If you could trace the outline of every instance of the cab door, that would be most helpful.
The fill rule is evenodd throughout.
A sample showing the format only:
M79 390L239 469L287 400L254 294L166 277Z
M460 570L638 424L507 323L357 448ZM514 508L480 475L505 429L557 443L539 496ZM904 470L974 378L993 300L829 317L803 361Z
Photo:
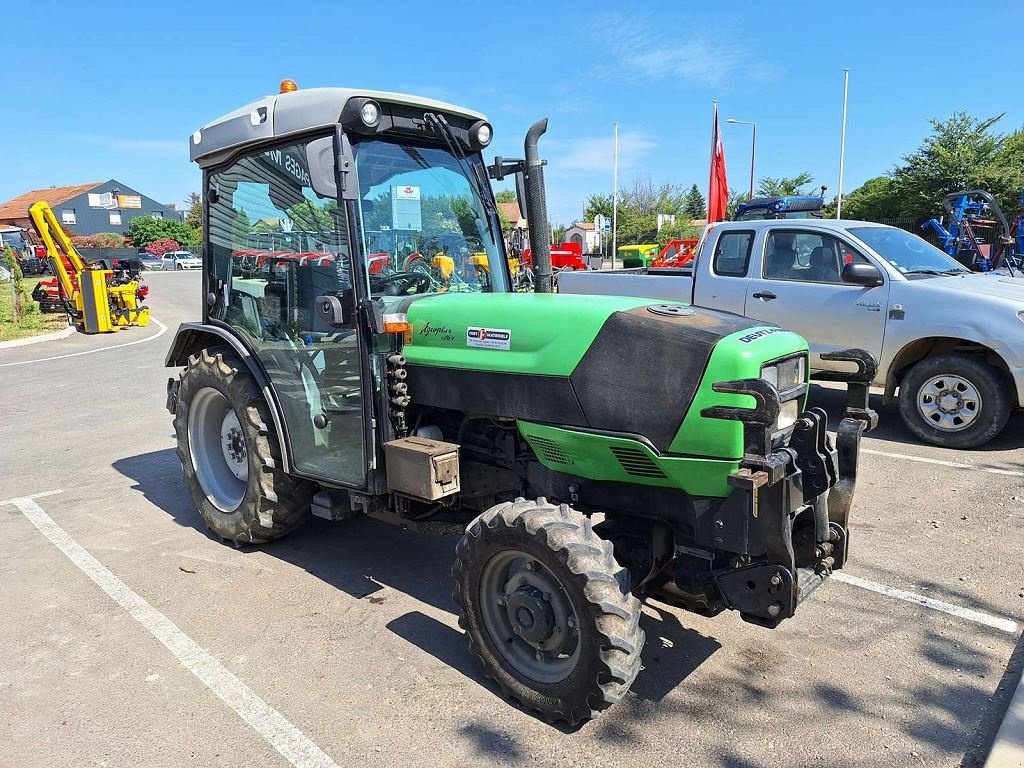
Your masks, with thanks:
M292 473L354 488L366 487L368 460L368 358L354 307L350 238L344 206L314 190L310 178L316 171L306 154L307 142L292 143L253 152L208 175L208 320L228 325L260 362L284 420L284 437ZM329 322L318 309L318 297L331 296L346 304L341 320ZM271 237L276 250L256 259L250 245L258 236Z
M865 349L877 356L881 351L888 308L889 285L884 270L879 269L885 282L877 287L844 283L841 277L843 265L850 262L873 263L870 259L839 238L827 232L773 227L766 231L760 274L752 275L747 285L743 314L798 332L808 340L811 354L810 367L815 370L833 370L838 364L822 362L820 355L824 352L857 347Z

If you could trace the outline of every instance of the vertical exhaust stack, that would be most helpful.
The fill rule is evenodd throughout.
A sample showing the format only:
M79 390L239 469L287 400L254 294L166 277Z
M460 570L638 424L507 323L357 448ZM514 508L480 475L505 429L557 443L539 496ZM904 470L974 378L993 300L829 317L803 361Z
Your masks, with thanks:
M531 248L536 276L536 293L552 293L552 267L550 249L550 235L543 172L543 162L540 158L537 145L540 137L546 132L548 121L546 117L533 124L527 133L524 145L525 157L524 181L526 193L527 215Z

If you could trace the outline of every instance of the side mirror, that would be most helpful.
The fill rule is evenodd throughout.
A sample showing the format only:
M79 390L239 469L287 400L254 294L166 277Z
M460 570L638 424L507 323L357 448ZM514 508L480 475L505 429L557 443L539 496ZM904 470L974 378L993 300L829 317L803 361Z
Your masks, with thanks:
M841 276L843 282L870 287L879 286L885 282L879 269L872 264L850 262L846 264L843 268Z

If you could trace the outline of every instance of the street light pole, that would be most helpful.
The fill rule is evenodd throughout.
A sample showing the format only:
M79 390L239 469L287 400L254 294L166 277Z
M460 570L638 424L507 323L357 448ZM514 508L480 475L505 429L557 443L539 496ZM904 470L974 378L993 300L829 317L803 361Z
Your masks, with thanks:
M841 217L844 171L845 151L845 143L847 116L847 103L849 74L850 70L848 68L844 70L844 88L841 139L840 161L839 176L837 198L837 209L836 219L842 218Z
M729 118L725 121L730 124L749 125L752 127L752 143L750 171L749 200L754 197L755 164L756 160L756 125L754 122L738 120Z
M616 121L613 125L614 134L613 155L613 202L612 251L611 255L612 261L612 269L614 270L616 266L617 240L617 216L618 194L618 124Z

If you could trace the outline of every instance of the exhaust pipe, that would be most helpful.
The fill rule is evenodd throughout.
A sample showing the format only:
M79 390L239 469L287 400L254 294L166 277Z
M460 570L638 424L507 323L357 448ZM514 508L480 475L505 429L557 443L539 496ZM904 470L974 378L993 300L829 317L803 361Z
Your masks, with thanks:
M534 123L527 133L524 144L525 154L524 184L527 198L526 202L531 251L533 256L536 282L534 290L538 293L552 293L552 267L550 249L550 235L543 172L543 162L540 158L537 145L540 137L547 131L548 119L544 118Z

